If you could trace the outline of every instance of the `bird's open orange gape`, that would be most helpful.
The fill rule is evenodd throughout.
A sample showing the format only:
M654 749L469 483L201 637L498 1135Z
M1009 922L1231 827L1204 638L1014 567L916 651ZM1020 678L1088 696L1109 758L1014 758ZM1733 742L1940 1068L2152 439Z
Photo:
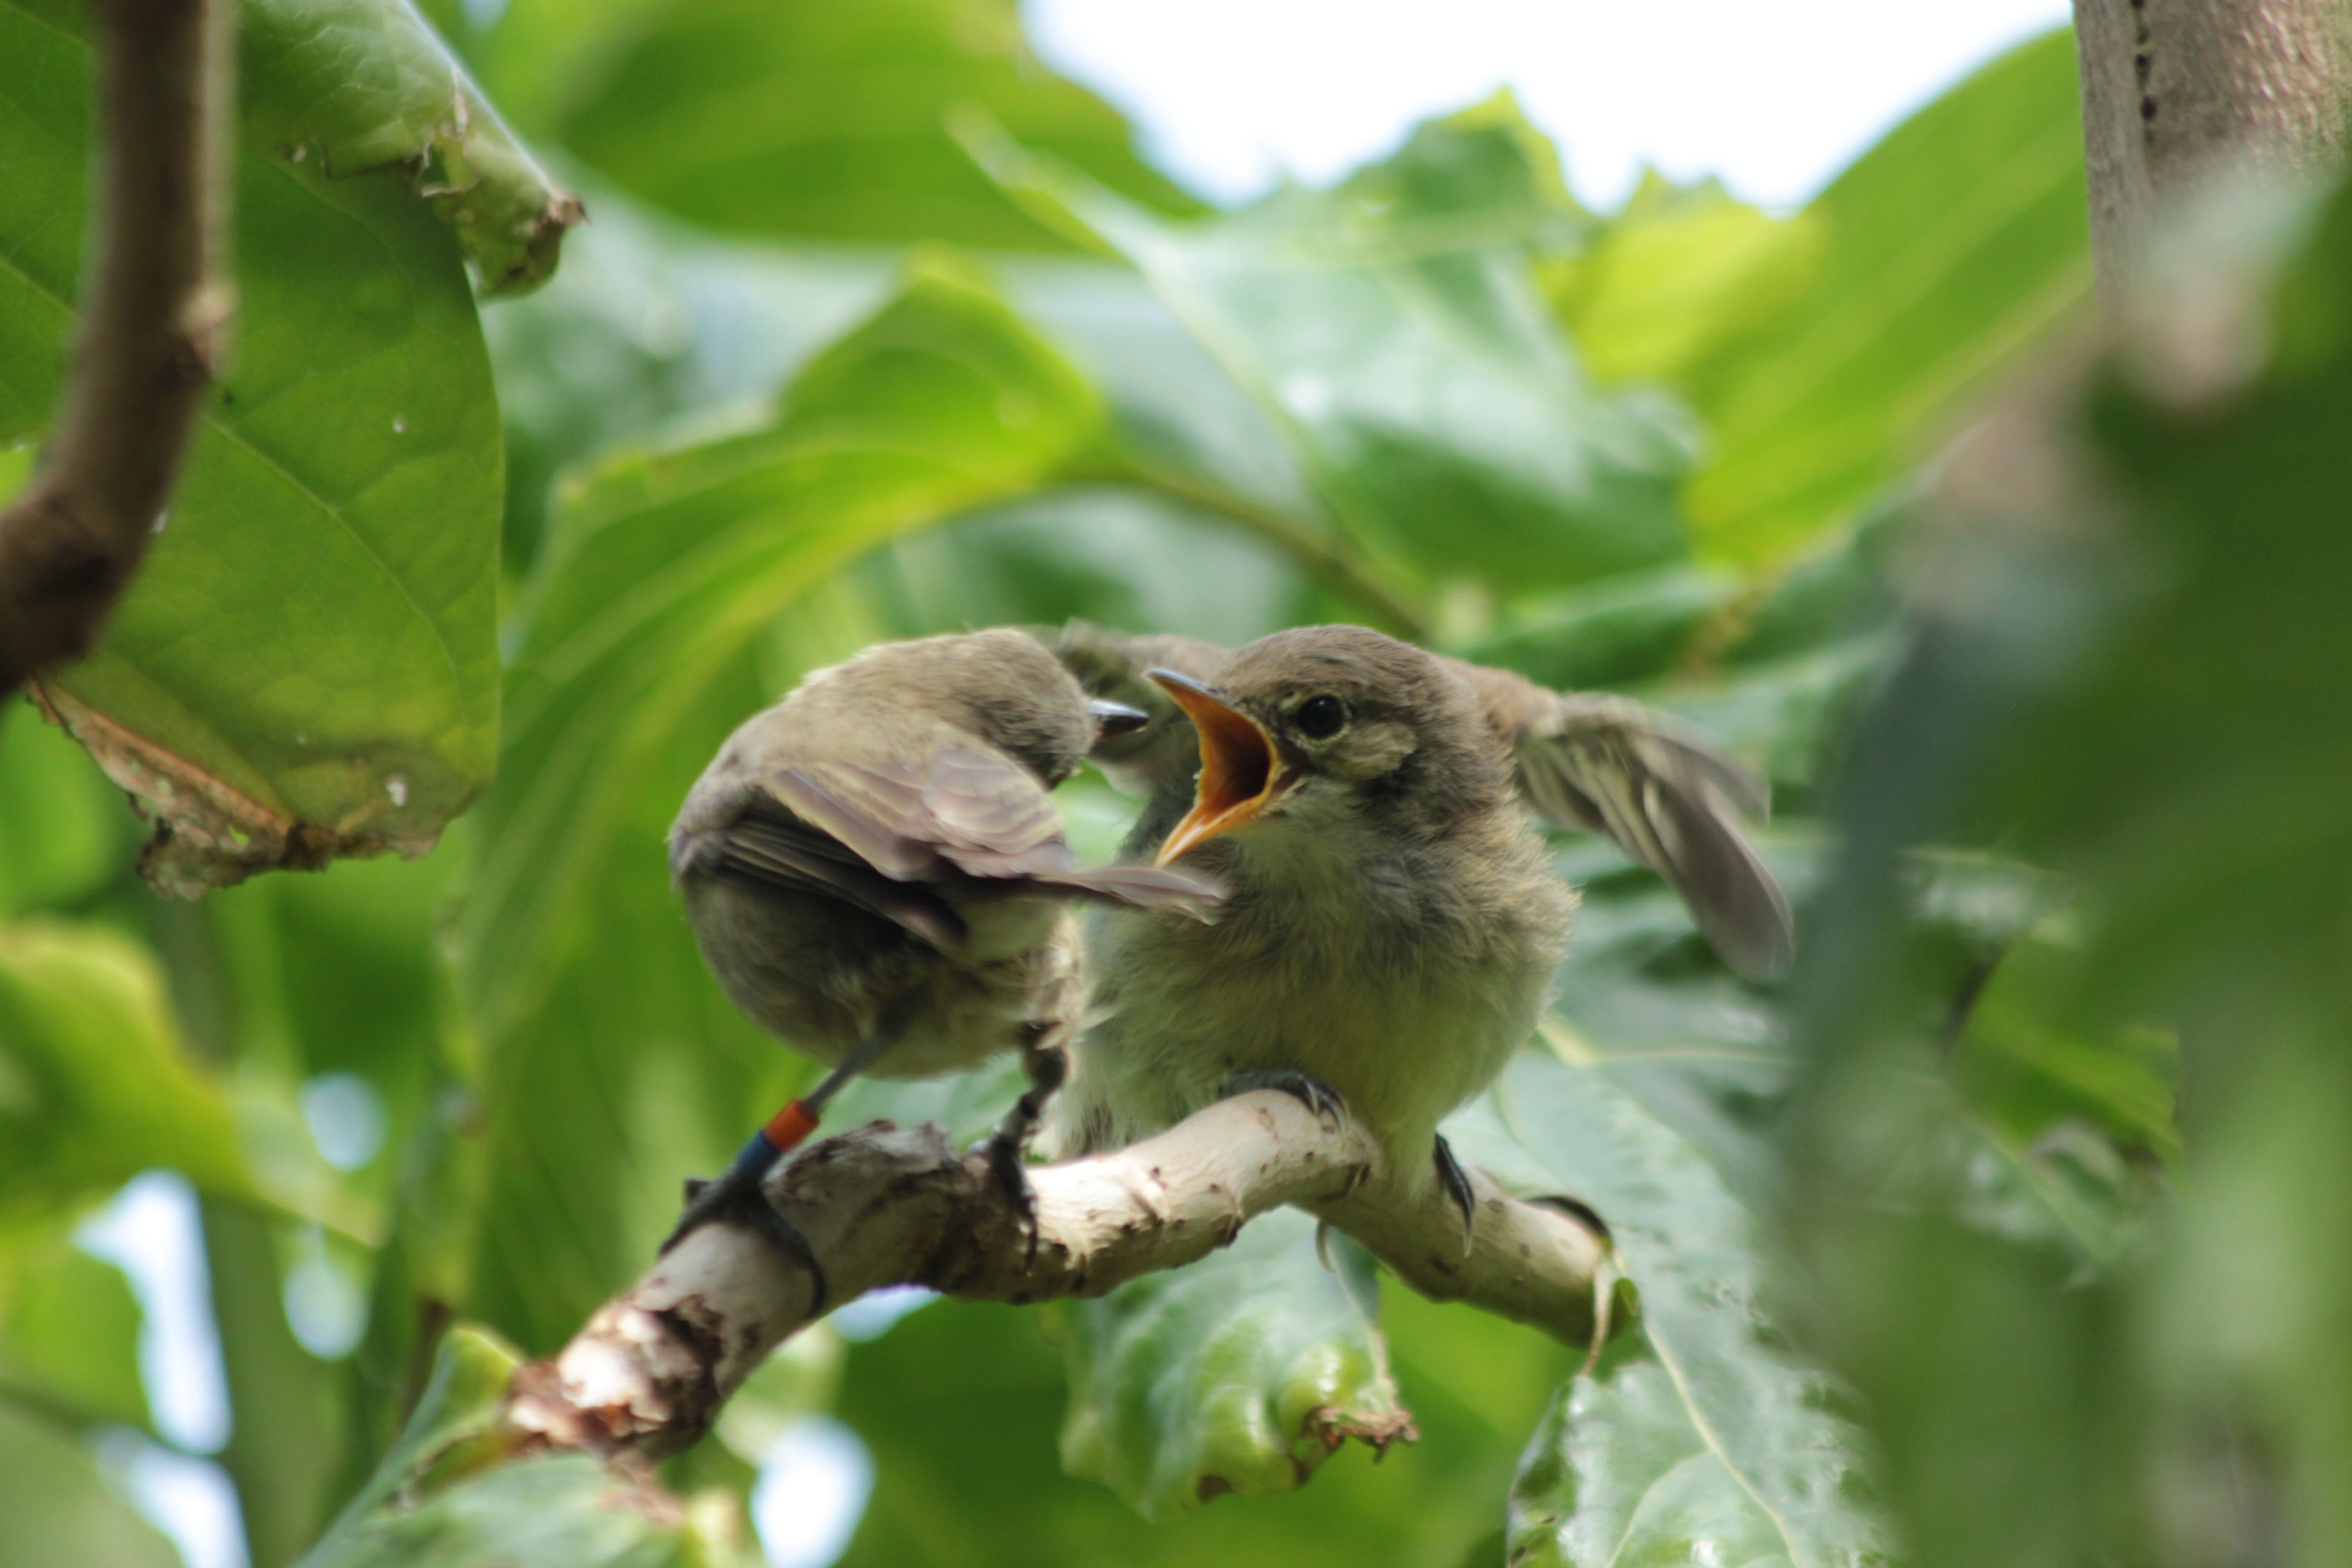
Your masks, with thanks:
M1272 740L1261 725L1229 704L1202 684L1171 669L1153 668L1146 674L1167 692L1192 721L1200 737L1201 764L1194 807L1171 831L1156 857L1156 865L1166 868L1198 845L1253 820L1285 792L1293 780Z

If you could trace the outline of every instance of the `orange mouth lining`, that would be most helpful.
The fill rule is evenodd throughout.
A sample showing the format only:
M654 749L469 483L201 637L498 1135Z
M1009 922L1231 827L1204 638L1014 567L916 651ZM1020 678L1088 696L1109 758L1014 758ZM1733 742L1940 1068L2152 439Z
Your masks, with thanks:
M1155 861L1163 868L1201 844L1255 819L1289 783L1270 738L1259 724L1201 685L1168 670L1147 671L1193 721L1200 738L1202 763L1193 808L1169 835Z

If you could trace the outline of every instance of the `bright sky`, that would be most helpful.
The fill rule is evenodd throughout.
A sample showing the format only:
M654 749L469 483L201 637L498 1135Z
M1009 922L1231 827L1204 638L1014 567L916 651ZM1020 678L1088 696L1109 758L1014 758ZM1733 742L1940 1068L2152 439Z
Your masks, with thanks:
M1967 5L1923 5L1912 0L1023 0L1032 43L1051 65L1101 92L1139 124L1149 153L1192 188L1226 201L1260 194L1285 173L1319 184L1393 146L1412 123L1511 87L1532 119L1561 143L1572 188L1589 204L1612 208L1629 192L1645 163L1680 179L1717 174L1740 196L1774 207L1794 207L1911 110L2009 46L2069 20L2069 0L1972 0Z
M1418 120L1454 110L1509 85L1530 117L1560 143L1572 188L1603 209L1621 202L1646 164L1682 180L1715 174L1739 195L1771 207L1795 207L1909 111L2009 46L2068 20L2068 0L1979 0L1958 6L1893 0L1023 0L1033 44L1055 68L1100 91L1138 122L1150 154L1202 195L1232 202L1259 194L1286 174L1319 184L1392 148ZM175 1177L145 1177L85 1234L90 1249L123 1262L149 1310L142 1359L161 1429L199 1454L221 1441L227 1419L190 1194ZM820 1419L780 1437L754 1495L753 1514L776 1568L822 1568L845 1547L871 1485L871 1462L849 1428ZM241 1568L247 1559L230 1490L218 1466L122 1434L102 1445L102 1458L140 1506L174 1535L193 1568ZM895 1298L844 1322L861 1338L882 1331L919 1300ZM352 1129L322 1090L311 1120L328 1152ZM301 1324L322 1347L356 1339L356 1322ZM298 1319L336 1318L336 1311L306 1311L299 1271L289 1301Z

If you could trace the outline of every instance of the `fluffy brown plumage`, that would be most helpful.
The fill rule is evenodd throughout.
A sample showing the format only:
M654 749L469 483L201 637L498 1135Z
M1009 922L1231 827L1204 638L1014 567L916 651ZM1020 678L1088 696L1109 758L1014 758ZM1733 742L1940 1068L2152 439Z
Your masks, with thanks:
M1218 670L1213 695L1176 691L1204 734L1199 795L1166 848L1231 889L1214 928L1150 910L1109 910L1093 939L1100 1017L1082 1040L1062 1112L1065 1147L1101 1147L1166 1124L1219 1096L1236 1075L1299 1072L1339 1089L1356 1116L1382 1141L1402 1182L1427 1179L1438 1121L1486 1086L1531 1030L1566 941L1574 896L1552 873L1545 847L1514 801L1508 768L1469 685L1444 660L1362 627L1326 626L1276 634L1239 651Z
M751 718L731 735L688 795L671 835L671 866L709 967L740 1008L771 1032L816 1059L835 1064L887 1021L901 1037L873 1066L878 1076L916 1077L953 1070L1067 1031L1085 1007L1076 935L1065 906L1075 897L1180 910L1188 922L1214 905L1215 892L1197 878L1137 867L1078 868L1047 792L1071 773L1097 738L1097 724L1077 683L1033 639L1010 630L882 645L809 678L782 702Z

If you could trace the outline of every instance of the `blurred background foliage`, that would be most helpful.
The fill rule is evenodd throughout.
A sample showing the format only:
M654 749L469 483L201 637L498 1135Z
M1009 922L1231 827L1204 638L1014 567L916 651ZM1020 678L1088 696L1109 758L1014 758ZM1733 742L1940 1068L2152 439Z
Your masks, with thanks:
M2352 1553L2347 1105L2344 556L2339 441L2352 397L2352 208L2215 218L2242 252L2226 297L2254 346L2189 391L2122 354L2011 432L1939 452L2021 365L2084 335L2091 279L2073 42L2054 34L2004 57L1910 119L1792 216L1653 177L1616 213L1587 209L1507 97L1465 108L1340 183L1213 213L1139 160L1116 111L1029 57L1004 0L256 0L246 35L241 344L155 558L98 656L43 692L85 738L126 735L287 812L441 846L165 902L132 869L141 829L89 756L23 703L0 721L0 1563L169 1562L170 1548L120 1500L187 1454L217 1456L257 1568L294 1562L356 1495L315 1562L716 1562L751 1552L746 1500L777 1563L2336 1563ZM458 1321L543 1353L650 1257L688 1172L710 1170L803 1074L709 984L669 895L661 837L688 782L740 716L872 639L1073 617L1236 642L1295 623L1355 619L1559 685L1626 690L1706 727L1771 776L1778 812L1761 847L1801 907L1807 952L1787 987L1734 981L1658 880L1588 839L1557 847L1586 903L1542 1037L1453 1130L1458 1150L1528 1192L1574 1194L1611 1226L1629 1328L1595 1356L1401 1290L1275 1217L1200 1268L1078 1306L855 1309L789 1346L667 1479L690 1506L640 1505L559 1464L368 1511L495 1391L505 1352ZM0 489L25 473L54 390L79 256L86 52L64 0L0 0ZM196 1213L227 1421L194 1419L170 1371L206 1358L118 1265L126 1181ZM843 1110L986 1125L1011 1089L992 1075L855 1093ZM1081 846L1107 855L1129 807L1090 775L1061 796ZM1420 1440L1376 1456L1300 1432L1410 1413ZM560 178L594 214L530 297L476 307L546 275ZM802 1539L820 1472L850 1495L845 1548Z

